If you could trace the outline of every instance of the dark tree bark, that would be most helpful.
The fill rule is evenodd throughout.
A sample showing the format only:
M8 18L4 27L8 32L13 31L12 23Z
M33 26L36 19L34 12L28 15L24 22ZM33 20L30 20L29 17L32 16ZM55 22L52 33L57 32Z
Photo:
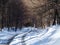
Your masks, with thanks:
M54 9L54 11L55 13L53 25L57 24L58 22L57 23L58 19L57 21L59 13L58 12L57 7ZM54 0L54 3L57 5L58 4L58 0Z

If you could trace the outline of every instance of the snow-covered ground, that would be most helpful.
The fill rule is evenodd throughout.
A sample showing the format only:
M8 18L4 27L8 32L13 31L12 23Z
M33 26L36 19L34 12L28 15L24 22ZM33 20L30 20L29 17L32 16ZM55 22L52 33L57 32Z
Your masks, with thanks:
M0 45L4 44L5 45L9 44L10 45L60 45L60 25L53 25L55 26L48 27L45 29L38 28L30 27L24 27L21 29L17 29L17 31L13 31L16 29L12 28L14 29L9 28L11 29L8 31L8 28L3 28L1 32L0 30Z

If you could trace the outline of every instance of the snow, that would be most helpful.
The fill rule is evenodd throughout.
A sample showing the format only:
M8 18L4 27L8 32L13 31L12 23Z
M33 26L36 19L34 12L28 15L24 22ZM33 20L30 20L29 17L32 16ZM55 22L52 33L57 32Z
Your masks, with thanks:
M60 45L59 41L60 43L60 25L54 25L50 27L48 27L45 29L38 28L32 27L24 27L21 29L18 28L16 32L15 29L15 27L11 28L13 29L9 28L9 30L8 32L8 28L4 27L2 30L1 32L0 30L0 44L4 44L15 45Z

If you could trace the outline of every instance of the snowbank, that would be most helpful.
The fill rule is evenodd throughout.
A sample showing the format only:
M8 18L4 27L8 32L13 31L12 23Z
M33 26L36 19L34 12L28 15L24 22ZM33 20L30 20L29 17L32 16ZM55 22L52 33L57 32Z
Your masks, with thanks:
M55 25L50 27L49 27L45 29L38 28L30 27L25 27L21 29L17 29L17 31L16 32L11 30L9 31L7 31L7 27L6 29L5 27L1 33L0 31L0 44L4 44L15 45L60 45L59 41L60 43L60 25ZM6 31L4 31L5 29Z

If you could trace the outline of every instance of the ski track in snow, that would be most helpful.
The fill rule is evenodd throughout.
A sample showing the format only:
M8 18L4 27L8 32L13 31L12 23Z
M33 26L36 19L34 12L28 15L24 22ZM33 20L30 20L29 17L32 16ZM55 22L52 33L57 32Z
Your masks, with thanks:
M17 29L17 31L14 31L14 27L12 30L11 27L9 31L8 32L8 28L3 28L1 32L0 30L0 44L4 44L15 45L60 45L59 41L60 43L60 25L53 25L55 26L48 27L45 29L38 28L30 27L25 27L21 29Z

